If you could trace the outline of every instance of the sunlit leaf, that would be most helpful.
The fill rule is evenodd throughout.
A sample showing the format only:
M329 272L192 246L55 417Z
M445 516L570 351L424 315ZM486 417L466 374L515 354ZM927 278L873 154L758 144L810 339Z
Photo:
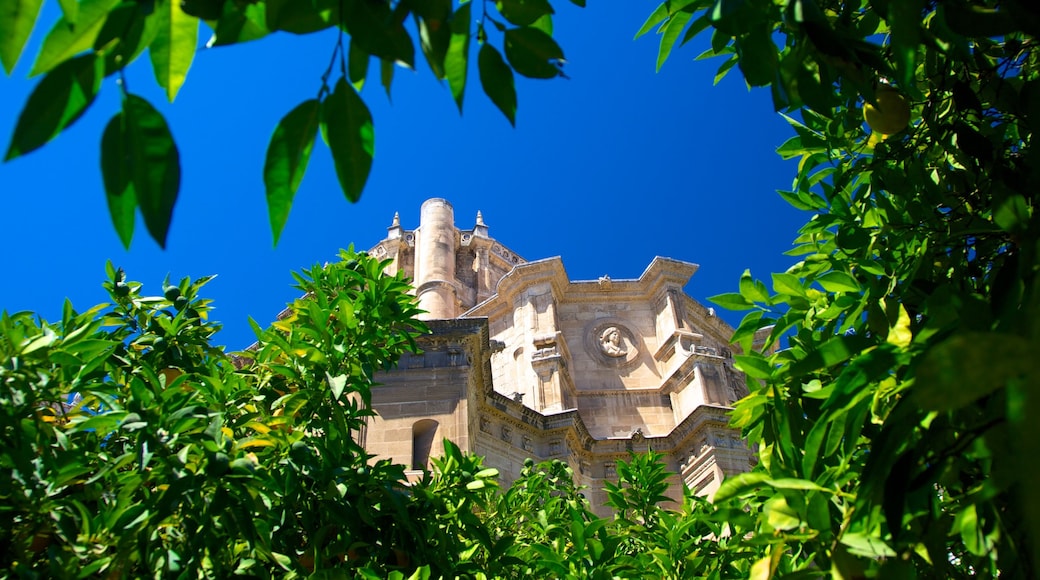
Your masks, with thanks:
M83 0L79 7L79 13L75 23L69 23L63 18L58 21L47 35L38 53L30 74L32 76L49 71L68 58L92 47L110 11L119 4L121 0Z
M193 61L198 40L198 19L183 12L176 1L157 5L158 15L157 33L149 48L150 57L157 82L165 91L169 101L173 102L180 88L183 84Z
M18 61L38 17L43 0L5 0L0 6L0 60L7 74L11 73ZM68 2L70 0L64 0L63 5Z

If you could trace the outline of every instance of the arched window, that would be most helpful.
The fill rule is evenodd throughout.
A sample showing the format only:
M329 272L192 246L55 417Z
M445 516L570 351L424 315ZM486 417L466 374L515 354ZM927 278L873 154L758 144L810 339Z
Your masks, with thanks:
M432 446L436 436L439 424L436 420L424 419L413 424L412 437L412 469L419 470L423 470L427 469Z

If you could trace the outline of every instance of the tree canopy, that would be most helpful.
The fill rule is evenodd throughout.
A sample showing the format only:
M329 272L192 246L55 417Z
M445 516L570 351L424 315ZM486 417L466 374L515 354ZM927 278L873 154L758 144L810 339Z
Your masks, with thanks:
M794 135L777 152L800 162L792 186L779 194L810 215L790 253L800 261L764 282L746 272L733 293L714 297L719 306L750 311L733 336L752 394L737 405L732 418L761 453L755 471L727 479L710 504L690 497L678 511L657 506L662 468L649 457L633 457L609 497L618 514L611 523L588 516L562 465L531 466L516 492L465 499L459 505L412 508L424 492L396 495L392 483L378 488L395 526L418 525L458 551L415 551L402 560L390 537L355 567L381 573L566 576L639 575L638 569L698 577L1036 577L1040 549L1040 469L1033 460L1040 446L1040 368L1031 355L1040 342L1037 198L1040 162L1031 134L1040 119L1039 7L1027 0L678 0L661 3L638 32L660 35L659 67L697 35L711 35L707 56L722 59L717 79L736 69L751 87L768 87L776 110L788 116ZM551 4L545 0L488 3L327 1L297 2L118 2L61 2L65 15L48 36L33 69L45 74L26 106L6 158L37 149L83 114L106 75L117 75L147 47L159 81L174 96L190 61L199 17L215 31L214 44L256 40L273 29L301 33L337 26L343 32L317 96L288 113L272 137L265 174L273 232L279 233L318 131L331 149L344 193L356 200L371 162L372 132L368 111L355 92L374 56L387 85L396 61L414 64L414 38L436 77L446 79L461 106L466 83L463 64L476 51L483 91L512 123L515 119L514 73L537 78L560 76L563 52L551 36ZM106 477L126 479L144 507L102 518L77 499L56 529L34 503L6 529L33 560L4 560L16 570L76 556L80 538L104 529L96 543L110 567L136 551L110 531L132 528L140 545L164 547L132 565L160 574L189 554L171 523L145 529L180 484L148 478L158 423L122 406L133 398L180 397L176 388L150 393L166 366L128 362L160 351L172 329L194 328L198 356L222 357L203 346L207 327L168 298L124 301L115 271L110 282L123 335L95 336L104 317L68 311L59 329L22 316L5 317L5 385L21 388L5 419L29 445L13 483L40 472L39 497L61 498ZM116 230L128 242L133 213L140 210L152 235L162 244L177 186L178 156L165 123L149 103L129 93L102 138L103 174ZM252 563L296 568L309 549L315 569L353 543L343 532L316 548L297 528L264 529L277 506L246 492L239 499L265 517L219 516L248 532L189 566L190 575ZM178 415L199 443L188 451L196 475L240 475L249 487L261 462L293 448L234 443L254 436L246 418L222 431L235 414ZM353 316L320 299L297 310L313 320L267 334L269 355L279 350L301 369L274 356L253 389L277 388L270 381L299 381L300 391L365 392L283 344L282 332L305 342L329 340L320 329L330 316L348 326ZM102 455L98 431L135 442L122 469L84 468L67 472L48 458L85 439ZM42 0L9 1L0 15L0 57L10 71ZM478 460L451 451L429 485L447 485L460 494L483 490L492 476L473 463L451 476L454 466ZM48 409L87 380L105 387L74 423L95 421L94 430L68 428ZM181 378L218 386L243 372L209 362ZM348 495L350 477L329 465L333 486L307 491L314 503ZM105 394L120 371L140 393ZM150 333L140 351L115 352L133 333ZM768 349L752 351L753 334L772 325ZM314 402L303 420L338 412ZM32 550L39 529L60 540ZM368 369L361 363L345 375L364 383ZM396 480L396 468L382 464L384 483ZM389 362L394 352L355 355ZM349 440L350 423L345 416L337 436ZM375 518L368 503L352 514ZM177 291L190 297L196 286L186 282ZM265 462L263 474L288 472Z
M1040 7L1024 0L982 1L693 0L662 3L639 31L660 33L659 66L681 43L711 28L711 48L702 56L723 58L719 76L736 67L750 86L769 87L776 110L788 115L795 135L777 149L782 156L799 159L798 175L783 198L812 214L789 253L801 259L786 272L771 274L771 287L745 273L736 292L714 298L722 306L750 311L732 338L746 351L737 366L762 384L737 406L732 419L761 450L761 464L753 473L729 479L714 501L723 505L735 501L761 516L755 539L770 546L759 562L771 575L829 569L841 577L975 576L1034 577L1040 548L1040 501L1033 491L1040 479L1033 457L1039 443L1040 369L1028 354L1038 345L1040 313L1037 202L1040 156L1031 136L1040 119L1040 55L1037 51ZM749 351L753 334L772 324L771 344L788 335L787 347L769 355Z

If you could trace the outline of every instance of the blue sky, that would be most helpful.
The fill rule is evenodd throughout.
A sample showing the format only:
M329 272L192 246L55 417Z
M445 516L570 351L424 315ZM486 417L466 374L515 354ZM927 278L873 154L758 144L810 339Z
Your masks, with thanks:
M786 269L795 259L782 255L809 216L788 206L774 191L789 187L797 166L780 160L774 150L793 133L772 109L767 90L748 91L736 70L716 87L712 83L719 60L695 61L708 39L677 49L661 71L655 74L657 36L632 37L658 2L593 2L583 9L558 1L554 33L566 53L568 78L541 82L517 77L518 110L515 130L480 91L474 42L463 116L459 115L446 85L439 84L420 61L416 72L397 68L390 102L376 80L361 92L374 117L377 156L361 202L350 205L340 193L328 151L319 141L278 246L272 246L261 172L268 140L278 120L299 102L315 96L336 39L334 31L302 37L281 33L244 45L201 50L175 103L170 105L155 84L146 56L126 71L129 90L150 100L166 116L181 153L182 186L166 250L159 250L139 220L131 250L124 250L109 222L99 169L99 145L103 127L118 110L118 89L111 78L85 117L41 150L0 165L0 192L5 206L0 310L32 310L54 320L67 296L80 311L107 299L102 287L105 260L110 260L157 295L164 277L219 275L207 288L224 328L216 342L237 350L253 341L248 315L265 324L295 296L289 271L331 259L349 243L366 249L383 238L396 210L405 228L417 227L420 203L431 196L451 200L459 227L469 228L480 209L493 236L528 260L560 255L572 279L637 277L656 254L701 264L686 291L702 303L711 295L733 291L745 267L761 278ZM38 44L57 17L57 3L47 2L43 19L12 77L0 77L0 144L6 150L18 114L38 79L26 79ZM722 313L732 325L740 321L740 313Z

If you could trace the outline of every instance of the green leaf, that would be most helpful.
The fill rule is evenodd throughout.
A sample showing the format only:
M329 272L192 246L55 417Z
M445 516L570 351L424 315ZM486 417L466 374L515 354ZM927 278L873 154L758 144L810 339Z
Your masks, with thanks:
M772 273L773 289L776 294L784 294L789 296L806 297L806 291L798 277L787 273Z
M138 205L130 172L130 161L127 157L128 150L124 141L123 116L120 112L110 120L103 133L101 151L101 166L106 198L113 225L125 248L129 249L132 240L135 222L135 211Z
M668 18L669 14L668 6L669 2L662 2L650 15L635 35L634 39L637 39L651 30L656 26Z
M216 25L213 38L209 41L208 46L223 46L257 40L268 35L271 31L267 28L266 5L262 3L251 3L241 7L236 2L234 8L225 10Z
M339 181L344 194L350 202L355 202L359 200L370 171L374 154L374 128L370 113L366 105L344 78L340 78L331 94L325 98L321 105L321 128L330 148Z
M372 55L395 62L399 62L414 69L414 47L410 36L397 15L387 2L355 1L349 3L346 16L346 26L353 40Z
M757 27L755 31L739 38L735 41L735 46L739 59L739 66L748 84L752 86L765 86L771 84L776 77L776 72L778 65L778 50L772 39L769 28L764 27Z
M145 224L153 239L164 249L169 226L180 187L180 173L179 154L164 117L146 100L130 93L124 100L121 118L123 157L129 168L130 179Z
M837 271L831 271L815 279L827 292L860 292L861 288L855 278L845 272Z
M35 25L43 0L5 0L0 7L0 59L7 74L11 73L14 68Z
M959 409L996 390L1002 388L1012 379L1025 378L1025 384L1040 385L1040 367L1035 356L1037 345L1021 337L997 333L981 333L975 332L956 335L929 350L918 368L913 395L921 408L937 411L943 411Z
M807 353L805 357L791 365L790 372L792 377L804 375L816 370L833 366L843 362L858 354L871 343L869 338L853 335L849 336L839 335L831 338L819 345L817 349Z
M79 9L79 5L78 0L58 0L61 9L65 20L70 23L75 23L78 17Z
M452 33L449 23L452 14L450 1L446 0L442 3L428 2L423 2L422 6L426 7L426 13L421 16L415 14L419 31L420 47L432 72L438 80L443 80L445 76L445 58L450 45Z
M756 472L747 472L726 477L720 485L713 497L713 501L717 503L723 502L758 488L765 482L770 479L766 473Z
M692 17L692 13L683 11L673 14L666 24L662 34L657 58L656 69L659 72L665 62L668 58L677 40L689 21Z
M769 295L764 285L753 280L750 270L746 269L742 275L739 282L740 295L744 297L749 302L768 302Z
M381 84L384 88L388 99L391 99L391 89L394 73L394 63L389 60L381 59L380 64L380 74Z
M888 3L888 20L891 32L891 46L897 74L897 84L901 87L909 87L914 81L914 75L916 68L916 58L921 39L920 30L922 13L925 7L925 0L899 0Z
M272 31L280 30L296 34L307 34L319 31L334 26L338 21L338 3L334 0L313 0L309 1L293 0L266 0L266 27Z
M907 347L912 342L913 334L911 327L911 320L908 313L902 304L898 304L898 312L897 319L889 331L886 338L886 342L901 348Z
M708 298L709 301L725 309L737 311L752 309L755 305L741 294L735 293L725 293Z
M480 49L478 56L478 65L481 83L484 91L491 100L514 126L517 103L513 72L505 62L499 52L489 44L483 44Z
M773 528L779 530L788 530L798 528L801 524L801 519L798 513L789 506L783 495L778 494L766 501L763 508L766 514L767 522Z
M451 23L451 37L448 49L446 54L444 67L450 90L460 112L462 111L463 100L467 77L468 59L471 19L471 3L466 3L459 7L454 14Z
M553 22L551 14L546 14L529 25L532 28L540 30L550 36L553 34Z
M185 14L177 2L170 2L157 5L158 15L157 33L149 48L150 59L157 82L165 91L169 101L173 102L180 88L183 84L193 61L198 40L199 19Z
M518 26L528 26L532 24L540 18L546 15L550 15L554 13L553 9L547 0L496 0L496 7L503 17L511 23Z
M564 58L562 50L550 36L541 30L529 27L508 29L505 33L505 55L512 67L520 74L532 78L553 78L561 74L558 65Z
M269 216L275 245L288 219L294 196L306 171L318 128L322 104L314 98L300 104L280 120L271 139L267 152L264 170L264 178Z
M775 367L766 359L759 355L737 355L734 361L736 368L751 378L767 380L771 377Z
M92 47L110 11L119 4L119 0L84 0L79 7L79 13L75 23L69 23L63 18L58 21L48 34L41 47L31 71L30 77L49 71L68 58Z
M360 47L355 41L351 40L349 47L348 66L348 78L356 91L360 91L362 88L366 79L370 57L369 53Z
M102 83L104 62L93 53L68 60L48 73L34 89L19 117L5 160L11 160L41 147L75 122L93 102Z

